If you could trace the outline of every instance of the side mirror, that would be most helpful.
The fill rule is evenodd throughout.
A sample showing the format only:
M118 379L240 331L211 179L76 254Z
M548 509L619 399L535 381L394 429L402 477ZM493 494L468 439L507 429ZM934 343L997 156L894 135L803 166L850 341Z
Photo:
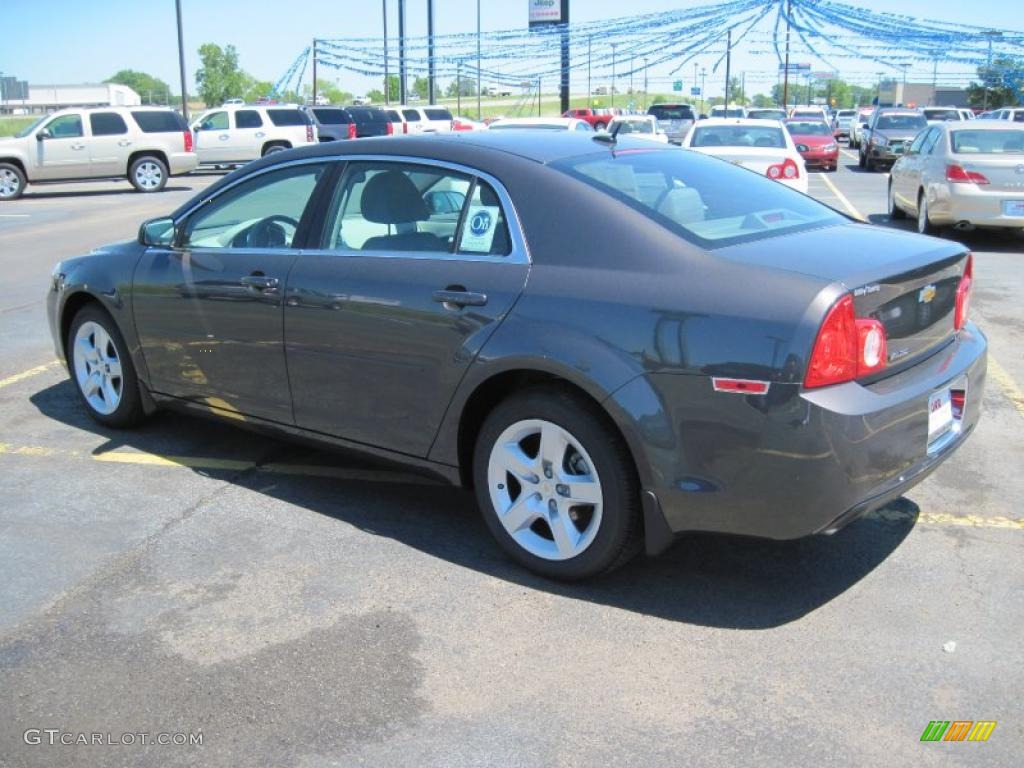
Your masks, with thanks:
M143 246L167 247L173 244L176 232L173 219L165 217L148 220L141 225L138 236L138 242Z
M46 139L52 139L52 133L48 128L44 128L36 133L36 139L41 142Z

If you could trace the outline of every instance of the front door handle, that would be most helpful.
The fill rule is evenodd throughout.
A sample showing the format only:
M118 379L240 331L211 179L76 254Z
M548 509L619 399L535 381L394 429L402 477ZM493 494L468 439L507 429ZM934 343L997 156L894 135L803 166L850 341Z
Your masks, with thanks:
M266 136L265 132L259 131L255 133L255 137L258 138L262 138Z
M432 297L435 302L442 303L451 308L458 308L466 306L482 306L486 305L488 298L486 294L468 291L460 287L450 287L447 289L434 291Z
M222 134L217 138L222 141L226 141L230 138L228 134Z
M249 275L241 277L240 281L243 286L259 291L270 292L276 290L279 285L279 279L262 275Z
M120 140L118 143L119 146L125 147L130 146L132 145L132 141L128 140Z

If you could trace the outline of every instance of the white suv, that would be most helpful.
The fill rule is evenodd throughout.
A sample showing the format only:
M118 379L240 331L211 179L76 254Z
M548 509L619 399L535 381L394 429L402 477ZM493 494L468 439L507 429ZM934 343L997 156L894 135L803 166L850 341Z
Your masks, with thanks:
M446 107L435 105L430 105L422 107L400 105L395 107L402 115L406 124L405 132L409 134L430 133L444 133L452 131L454 118L452 114Z
M318 141L317 130L307 114L296 106L226 105L203 112L192 124L196 150L201 164L231 164L248 162L270 153Z
M126 177L139 192L155 192L163 189L169 176L188 173L197 167L199 160L193 149L192 135L185 120L176 112L167 108L143 107L102 107L85 109L64 109L42 117L13 137L0 138L0 200L11 200L20 197L28 183L55 182Z

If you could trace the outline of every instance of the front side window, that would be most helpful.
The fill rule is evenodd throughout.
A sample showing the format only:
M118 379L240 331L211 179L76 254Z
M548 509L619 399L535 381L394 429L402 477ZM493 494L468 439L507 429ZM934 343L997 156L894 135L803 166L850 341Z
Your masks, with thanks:
M212 130L210 131L229 130L229 117L227 111L221 111L209 114L203 118L199 125L199 130L203 131Z
M462 253L504 255L510 251L507 226L502 208L495 192L484 182L459 172L431 166L388 162L358 162L350 164L332 203L325 247L330 250L374 252Z
M120 115L116 113L93 113L89 115L91 131L93 136L117 135L126 134L128 130L126 123Z
M844 221L834 210L766 177L698 153L653 149L613 155L607 153L591 154L558 161L551 166L623 203L686 240L709 248L749 241Z
M408 122L416 122L420 121L420 116L417 110L411 109L406 109L401 112Z
M939 129L935 128L929 132L921 146L921 154L931 154L938 142L942 132Z
M185 227L182 245L189 248L239 248L284 249L291 248L300 222L318 181L326 168L325 164L310 164L290 167L264 173L241 183L206 203L190 216Z
M243 129L250 129L262 127L263 123L262 119L258 111L254 110L238 110L235 114L235 120L236 128Z
M931 132L929 131L922 131L913 141L908 151L908 154L920 153L923 144Z
M74 138L83 136L83 127L80 115L62 115L52 120L46 127L50 131L52 138L58 139L63 138Z

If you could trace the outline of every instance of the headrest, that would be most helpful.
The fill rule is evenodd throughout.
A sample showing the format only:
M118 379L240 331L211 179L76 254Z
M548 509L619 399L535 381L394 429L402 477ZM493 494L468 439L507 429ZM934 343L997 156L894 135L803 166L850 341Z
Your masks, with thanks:
M369 221L382 224L395 224L429 220L429 211L414 183L402 172L393 170L377 174L367 182L363 192L361 206L363 217Z

